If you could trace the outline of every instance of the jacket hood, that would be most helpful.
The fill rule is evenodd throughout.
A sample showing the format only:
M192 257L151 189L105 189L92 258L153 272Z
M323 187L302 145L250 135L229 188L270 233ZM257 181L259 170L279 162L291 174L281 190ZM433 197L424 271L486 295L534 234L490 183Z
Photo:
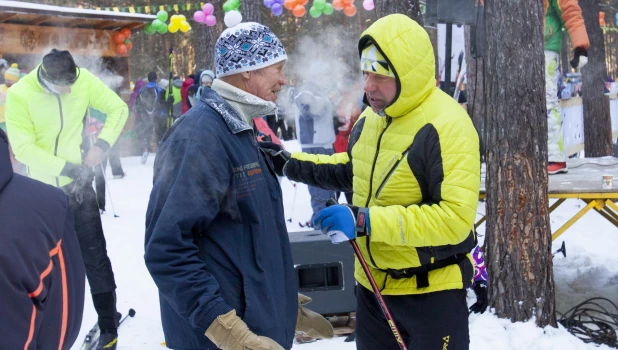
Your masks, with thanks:
M13 177L13 169L10 161L8 144L8 140L7 136L1 128L0 131L0 190L1 192L4 188Z
M209 76L213 82L215 78L215 77L214 73L210 70L205 70L200 74L200 78L198 82L201 86L202 78L205 76Z
M379 19L362 34L359 43L359 57L364 48L373 43L386 59L393 69L397 83L397 94L393 102L384 109L385 114L391 117L399 117L407 114L422 103L436 87L434 54L431 42L427 33L418 23L403 14L394 14Z
M190 78L188 78L182 83L182 87L186 88L187 87L194 84L194 80Z

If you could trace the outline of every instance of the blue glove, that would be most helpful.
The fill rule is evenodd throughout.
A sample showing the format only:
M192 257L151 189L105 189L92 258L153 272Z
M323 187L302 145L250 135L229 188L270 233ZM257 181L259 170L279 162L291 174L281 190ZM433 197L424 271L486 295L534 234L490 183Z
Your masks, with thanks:
M318 212L314 219L314 227L319 229L331 239L332 243L336 244L354 239L357 237L368 235L370 232L369 217L369 209L337 204L328 207Z

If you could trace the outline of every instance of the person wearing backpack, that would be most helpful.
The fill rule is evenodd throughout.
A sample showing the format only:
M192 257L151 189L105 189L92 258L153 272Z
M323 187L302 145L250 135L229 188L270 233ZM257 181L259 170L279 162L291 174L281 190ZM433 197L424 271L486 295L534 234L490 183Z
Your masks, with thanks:
M165 98L166 94L164 90L157 84L157 74L154 72L148 72L148 82L139 92L135 105L138 119L137 120L138 127L137 130L139 138L142 142L143 153L141 163L145 165L150 150L150 146L153 135L158 143L166 130L168 124L166 124L169 111L169 105Z

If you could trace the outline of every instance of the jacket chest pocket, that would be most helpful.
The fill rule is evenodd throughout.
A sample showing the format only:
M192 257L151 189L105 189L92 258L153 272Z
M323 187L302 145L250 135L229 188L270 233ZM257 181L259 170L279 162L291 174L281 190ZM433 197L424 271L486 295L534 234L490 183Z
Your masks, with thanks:
M233 184L237 209L241 215L243 223L255 223L259 222L260 204L264 200L264 196L268 193L263 189L267 187L265 177L264 170L259 161L239 165L233 168L234 179Z
M422 197L419 185L407 161L408 151L405 151L401 156L394 164L383 178L376 191L375 198L378 204L391 204L408 205L420 202Z

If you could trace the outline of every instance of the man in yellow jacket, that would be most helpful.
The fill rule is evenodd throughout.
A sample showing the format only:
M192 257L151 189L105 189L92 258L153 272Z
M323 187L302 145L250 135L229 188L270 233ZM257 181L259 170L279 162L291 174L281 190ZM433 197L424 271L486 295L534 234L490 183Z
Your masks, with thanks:
M97 313L101 336L98 348L115 349L117 340L115 282L111 264L107 255L105 239L92 182L94 174L92 168L99 165L105 153L116 141L127 119L128 107L120 98L100 80L85 69L77 67L70 52L53 49L50 53L43 57L42 64L8 90L6 106L7 129L16 159L26 165L29 177L62 189L69 195L69 206L72 212L94 304ZM82 134L86 113L89 106L107 114L105 125L94 145L82 144Z
M478 135L469 117L456 101L436 88L434 54L428 35L422 27L405 15L395 14L380 19L363 33L359 42L359 50L364 78L365 101L371 106L364 111L351 132L347 152L330 156L295 153L288 160L284 151L271 144L261 144L262 148L271 154L275 171L297 181L328 189L353 193L353 204L328 206L316 216L314 223L336 243L355 239L409 349L468 349L469 343L466 289L471 286L474 270L469 252L474 248L476 239L473 230L480 184L480 156ZM355 268L355 277L359 284L357 292L357 349L399 349L390 327L378 306L368 279L357 261Z

